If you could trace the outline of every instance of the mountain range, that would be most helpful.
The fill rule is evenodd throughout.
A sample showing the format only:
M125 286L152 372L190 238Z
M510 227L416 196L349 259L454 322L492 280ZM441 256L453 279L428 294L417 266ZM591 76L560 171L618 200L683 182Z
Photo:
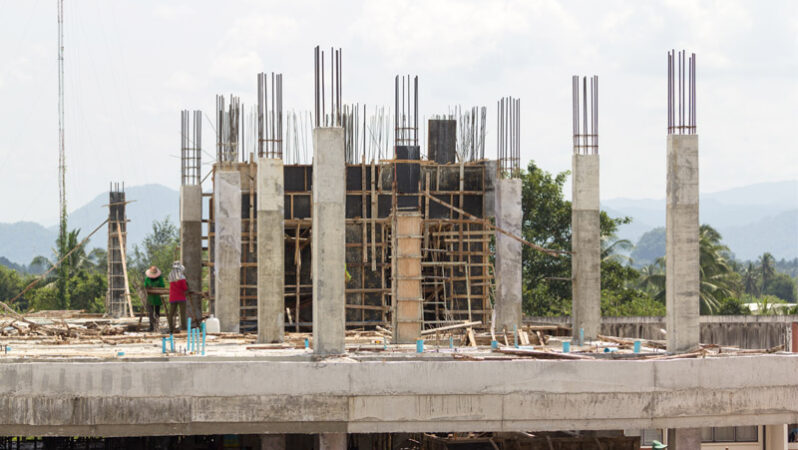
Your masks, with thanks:
M701 193L700 198L700 223L711 225L721 233L724 244L730 248L736 258L742 260L753 260L765 252L770 252L778 259L790 259L798 257L798 180L754 184L712 193ZM665 227L666 199L618 199L602 200L602 207L611 217L628 216L634 218L631 224L621 226L618 236L636 244L643 234L655 228Z
M158 184L150 184L126 188L127 211L128 225L128 251L143 240L146 235L152 231L152 221L168 218L176 225L179 220L179 195L177 191ZM0 256L20 265L28 265L34 257L41 255L51 258L58 233L58 225L47 227L35 222L18 222L14 223L0 223ZM96 197L90 202L70 213L68 220L68 229L80 229L79 238L83 238L107 218L109 198L107 192ZM103 226L91 239L87 245L87 249L107 247L107 226Z
M713 193L703 193L700 198L700 222L712 225L723 235L723 242L728 245L738 259L755 259L765 251L771 252L777 259L798 257L798 180L755 184ZM126 188L128 225L128 249L141 242L151 230L153 221L168 218L175 224L179 221L179 196L177 191L157 183ZM51 256L57 234L57 226L47 227L31 222L0 223L0 255L12 263L27 265L37 255ZM621 226L618 236L637 244L643 234L653 229L665 226L665 199L633 199L617 198L602 201L602 208L614 217L623 216L633 217L632 223ZM107 217L108 193L103 193L87 204L72 212L69 217L69 229L81 228L81 237L89 233ZM107 246L107 230L104 226L90 241L88 249Z

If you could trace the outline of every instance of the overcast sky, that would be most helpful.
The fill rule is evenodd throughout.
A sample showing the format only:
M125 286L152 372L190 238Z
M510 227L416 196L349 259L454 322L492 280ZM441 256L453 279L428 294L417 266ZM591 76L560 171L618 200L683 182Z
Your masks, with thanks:
M508 94L521 98L521 164L534 160L547 171L569 170L571 158L571 74L595 74L600 77L601 197L662 198L665 191L666 51L673 48L697 52L698 128L700 139L701 191L710 192L753 183L798 179L798 1L464 1L223 1L65 0L67 193L71 210L107 190L109 181L124 181L128 186L156 182L176 189L179 185L180 109L201 109L212 118L216 93L238 93L245 103L254 103L257 71L283 72L285 109L310 110L313 106L313 46L342 47L344 54L344 102L390 105L393 101L393 76L399 72L419 75L421 115L447 112L449 105L488 105L487 156L495 157L495 101ZM57 0L0 0L0 222L29 220L52 224L57 216ZM207 120L204 124L205 164L215 152L213 130Z

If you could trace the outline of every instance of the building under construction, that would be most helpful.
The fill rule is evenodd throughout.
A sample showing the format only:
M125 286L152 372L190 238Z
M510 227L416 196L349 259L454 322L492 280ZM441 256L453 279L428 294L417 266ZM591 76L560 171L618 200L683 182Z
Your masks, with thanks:
M671 450L706 448L787 450L790 430L798 421L798 317L699 317L698 143L695 96L695 54L667 53L667 315L662 318L601 318L598 76L570 79L573 103L572 246L568 255L523 240L520 100L508 96L496 103L496 154L486 152L486 107L458 108L424 120L419 116L418 78L396 75L393 108L371 108L343 101L343 64L340 49L326 53L314 51L315 102L313 114L283 111L282 74L258 74L256 106L248 111L238 97L216 97L216 158L209 173L202 173L202 112L183 111L181 129L180 256L192 294L187 308L193 324L171 336L141 332L141 319L4 317L0 371L0 435L60 438L75 446L74 436L103 436L106 448L421 449L636 449L664 440ZM534 318L522 316L522 250L526 245L553 258L571 257L573 312L569 318ZM118 242L109 270L124 272L124 210L112 209L108 237ZM121 309L128 294L115 281L108 297ZM123 193L113 190L111 205L125 205ZM220 332L205 329L218 318Z

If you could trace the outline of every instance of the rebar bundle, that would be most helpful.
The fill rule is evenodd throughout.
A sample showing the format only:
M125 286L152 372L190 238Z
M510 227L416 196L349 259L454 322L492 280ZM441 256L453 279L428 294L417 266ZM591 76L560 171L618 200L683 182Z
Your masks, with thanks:
M450 108L449 119L457 120L457 130L456 151L459 161L475 161L484 159L487 107L474 106L464 112L460 105Z
M514 178L520 176L520 99L515 99L512 97L506 97L499 100L497 105L498 115L497 127L498 131L497 138L498 174L500 178L505 177Z
M400 75L395 76L395 128L394 134L395 140L395 146L418 146L418 78L416 75L411 79L410 75L405 76L401 76L401 87L400 84Z
M696 122L696 56L693 52L688 59L684 50L678 52L671 50L668 55L668 134L696 134L697 129Z
M201 178L201 159L202 113L198 110L193 111L193 128L190 119L190 115L188 109L181 111L181 175L182 185L199 185Z
M238 157L239 135L242 106L238 97L231 95L228 108L226 110L224 96L217 94L216 99L217 127L217 160L221 163L235 163Z
M258 156L279 159L283 158L283 118L282 95L282 74L271 73L270 77L265 73L260 73L257 78L258 90L257 119L257 129L258 141L257 146Z
M330 108L329 116L327 112L325 77L324 52L320 50L320 46L316 46L314 50L314 65L315 107L314 117L315 119L315 127L340 127L342 119L342 50L330 48L330 86L329 90L330 100L329 104Z
M312 153L307 150L312 146L308 144L312 141L311 132L313 121L312 114L308 111L298 113L291 111L286 114L286 127L284 139L285 145L284 159L286 164L310 164L312 161Z
M598 154L598 77L595 75L589 78L589 98L588 95L588 78L583 76L581 89L582 93L580 98L580 77L575 74L572 78L573 123L573 150L574 154Z

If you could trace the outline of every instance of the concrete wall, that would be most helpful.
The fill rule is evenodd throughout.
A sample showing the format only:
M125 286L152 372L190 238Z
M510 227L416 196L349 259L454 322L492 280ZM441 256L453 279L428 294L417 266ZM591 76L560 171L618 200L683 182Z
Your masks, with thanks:
M698 344L700 339L699 320L699 287L700 281L699 248L699 188L698 135L667 135L667 198L666 221L666 295L667 327L669 331L667 338L668 349L675 352L688 350Z
M215 250L214 254L215 292L214 297L215 312L220 322L221 332L238 332L240 324L240 280L241 258L241 176L237 170L222 170L215 172L214 190L214 214Z
M180 258L185 268L186 279L190 289L198 292L202 290L202 190L200 185L185 185L180 187ZM187 313L194 323L198 323L202 316L202 298L198 296L192 296L187 304ZM170 268L161 268L167 274Z
M574 339L578 338L579 329L583 329L585 338L594 338L599 332L601 320L600 301L600 230L599 195L599 158L598 154L590 155L573 154L573 168L572 235L572 308Z
M792 338L791 324L798 321L798 316L755 316L700 316L699 320L702 343L707 343L732 346L749 349L761 349L784 345L786 350L790 350L790 342ZM602 317L601 333L605 335L622 337L664 340L666 335L666 322L664 317ZM526 317L524 323L570 325L570 317Z
M495 361L389 361L359 362L349 359L302 362L256 360L244 361L210 361L206 359L133 362L7 362L0 365L0 435L137 435L234 433L419 432L443 432L643 429L798 423L798 355L757 356L693 359L628 361L557 361L535 360Z
M312 197L313 202L312 223L312 235L313 343L314 352L321 354L331 354L344 353L345 321L345 185L346 178L345 167L344 133L342 128L315 128L313 132L313 143L314 147Z
M495 310L495 329L498 333L503 330L511 332L522 323L522 243L502 233L496 232L495 274L496 279ZM520 179L499 179L496 185L496 225L501 228L517 236L521 236L523 215L522 204L522 183Z
M257 300L258 343L282 342L285 326L284 275L284 255L285 251L284 232L284 204L283 163L281 159L267 158L259 158L257 176L257 259L258 263Z

